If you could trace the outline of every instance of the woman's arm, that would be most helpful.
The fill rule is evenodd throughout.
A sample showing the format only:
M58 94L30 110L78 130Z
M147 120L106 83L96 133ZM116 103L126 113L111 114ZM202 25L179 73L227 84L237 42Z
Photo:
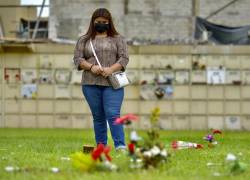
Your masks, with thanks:
M122 66L121 70L124 71L125 71L127 65L129 61L128 50L127 44L125 38L123 36L119 36L117 42L117 47L118 59L117 63L118 63Z
M119 36L117 40L117 50L118 58L117 62L110 67L106 68L103 68L103 73L101 74L105 77L106 77L110 75L114 72L122 70L123 71L125 70L129 60L128 53L127 44L125 39L121 36Z
M74 50L74 55L73 60L75 65L79 71L82 70L90 70L90 69L92 65L92 64L86 61L83 57L84 57L83 51L84 41L83 43L84 39L82 36L77 42Z
M78 70L91 70L92 69L94 65L90 63L85 60L84 60L82 61L81 61L78 67Z
M103 70L102 74L104 77L108 77L110 75L114 72L115 72L119 71L123 68L121 64L117 63L113 64L111 67L107 67L103 68Z
M79 71L82 70L86 70L90 71L94 74L98 75L102 73L102 69L98 66L90 63L83 58L84 56L83 51L84 41L83 43L84 39L82 36L77 42L75 48L74 52L74 56L73 60L75 65Z

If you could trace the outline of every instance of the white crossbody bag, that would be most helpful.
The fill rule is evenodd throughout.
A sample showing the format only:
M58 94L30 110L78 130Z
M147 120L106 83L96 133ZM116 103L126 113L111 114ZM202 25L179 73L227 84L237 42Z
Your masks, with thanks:
M120 71L112 73L109 77L108 75L108 79L114 89L118 89L125 86L129 85L130 83L129 79L127 77L126 73L121 71ZM91 40L90 39L90 43L92 51L97 62L100 68L102 68L102 65L101 65L99 60L97 56Z

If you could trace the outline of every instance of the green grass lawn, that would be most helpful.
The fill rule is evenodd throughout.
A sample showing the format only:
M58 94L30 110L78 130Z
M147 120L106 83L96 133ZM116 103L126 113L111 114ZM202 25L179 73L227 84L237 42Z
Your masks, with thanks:
M139 179L211 179L250 179L250 132L224 132L219 145L214 148L206 148L200 150L190 149L174 151L168 148L171 156L168 162L163 166L157 169L143 170L133 170L128 167L128 163L129 159L126 155L118 154L112 149L113 162L122 168L117 172L103 172L85 173L73 168L70 161L61 160L61 157L67 157L71 154L77 151L82 151L82 144L94 144L93 130L50 129L0 129L0 179L77 179L124 179L128 180ZM227 154L231 152L237 155L242 154L239 158L248 165L247 170L242 174L231 176L224 174L226 170L223 166L207 167L207 162L219 163L223 163ZM208 133L204 131L160 131L161 141L169 145L172 140L183 140L206 144L202 138ZM22 170L15 172L5 172L5 166L18 166ZM50 167L59 167L60 173L54 173L50 171ZM214 171L223 174L217 177L213 176ZM140 131L139 134L145 137L145 132Z

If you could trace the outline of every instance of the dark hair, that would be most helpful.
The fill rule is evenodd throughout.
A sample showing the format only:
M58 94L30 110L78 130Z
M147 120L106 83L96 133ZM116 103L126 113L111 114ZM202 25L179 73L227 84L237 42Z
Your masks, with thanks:
M106 8L98 8L100 9L96 9L92 15L89 27L87 33L85 35L87 40L91 38L92 40L95 36L96 34L96 32L94 28L94 20L99 17L103 17L107 19L108 19L109 23L109 31L108 29L107 35L112 37L119 34L116 30L114 26L111 14Z

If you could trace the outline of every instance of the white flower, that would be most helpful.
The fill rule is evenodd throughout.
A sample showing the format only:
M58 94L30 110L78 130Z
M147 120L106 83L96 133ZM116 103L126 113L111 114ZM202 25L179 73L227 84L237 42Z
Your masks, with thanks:
M233 154L232 153L228 153L226 157L226 160L229 161L235 161L236 160L236 156Z
M161 154L161 156L167 157L167 152L164 148L164 150L162 150L160 154Z
M130 134L130 140L133 141L137 141L141 140L141 137L138 136L136 131L133 130Z
M18 171L19 169L19 167L7 166L5 167L5 171L9 172Z
M211 143L214 145L217 145L218 143L219 142L215 141Z
M142 159L136 159L136 163L141 163L142 161Z
M106 168L107 167L109 170L113 171L116 171L117 170L117 166L116 165L111 163L111 162L106 160L105 162L104 160L104 164Z
M151 150L151 152L153 156L157 155L161 153L160 148L156 146L154 146Z
M144 156L151 157L152 156L152 152L150 151L144 151L143 154Z
M55 167L52 167L51 170L53 173L58 173L59 172L59 168Z

